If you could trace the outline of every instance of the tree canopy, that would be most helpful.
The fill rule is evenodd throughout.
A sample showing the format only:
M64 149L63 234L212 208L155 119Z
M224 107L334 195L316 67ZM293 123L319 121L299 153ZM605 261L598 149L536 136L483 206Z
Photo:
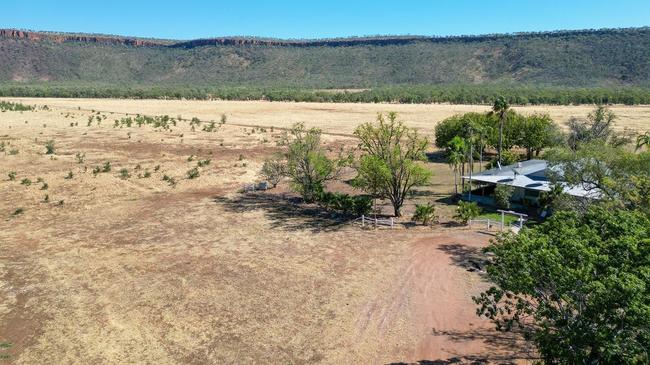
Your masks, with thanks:
M355 180L355 185L371 194L375 194L389 199L394 209L395 216L401 216L401 208L407 195L414 187L427 184L432 173L418 162L426 159L425 152L429 143L427 138L420 136L417 131L404 125L401 121L397 120L397 114L392 112L385 115L379 113L376 123L366 123L361 125L355 130L355 134L359 139L359 146L361 154L357 169L358 174Z
M522 330L536 345L546 364L644 364L649 362L650 331L650 222L647 216L640 212L597 205L591 207L584 215L569 211L559 212L542 224L522 231L517 235L502 235L487 249L495 255L487 270L489 277L496 285L474 299L479 306L478 313L494 321L499 330Z

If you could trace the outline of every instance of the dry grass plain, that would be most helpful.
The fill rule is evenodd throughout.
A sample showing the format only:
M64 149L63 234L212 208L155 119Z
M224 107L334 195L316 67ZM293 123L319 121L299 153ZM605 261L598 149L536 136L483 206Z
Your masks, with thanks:
M325 104L71 99L20 99L25 103L49 106L50 110L0 113L0 140L6 147L0 158L0 342L11 342L6 363L142 363L169 364L236 363L410 363L418 360L524 362L529 350L516 338L494 333L489 324L475 316L471 297L489 285L478 274L467 270L491 237L457 228L404 228L393 230L362 230L311 207L297 204L285 183L270 192L244 195L237 192L243 184L255 181L263 159L279 149L275 143L281 128L301 121L333 133L324 139L332 146L353 145L355 141L347 136L358 123L372 120L378 111L397 110L408 123L430 134L436 121L458 112L486 109L479 106ZM224 112L229 122L214 132L192 131L188 122L180 122L169 131L149 127L113 128L113 122L127 113L218 120ZM450 169L443 163L430 163L435 175L432 186L417 192L418 200L442 199L451 189ZM650 109L646 107L616 107L623 125L646 128ZM549 107L551 115L585 115L589 107ZM196 179L188 179L185 172L204 159L212 159ZM86 126L92 110L101 111L102 123ZM111 162L111 172L92 174L93 168ZM55 140L55 155L45 155L46 140ZM165 174L177 180L174 187L161 179ZM448 220L451 213L441 206L442 221ZM256 130L242 125L266 125L266 131ZM120 178L122 168L128 169L130 178ZM76 153L85 154L85 160L79 164ZM20 183L26 177L33 182L28 186ZM15 181L8 178L9 172L16 172Z

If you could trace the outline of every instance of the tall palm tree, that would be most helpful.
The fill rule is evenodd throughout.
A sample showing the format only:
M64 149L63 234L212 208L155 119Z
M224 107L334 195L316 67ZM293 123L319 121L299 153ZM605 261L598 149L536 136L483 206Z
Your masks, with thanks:
M458 194L458 174L460 166L465 163L466 159L466 143L464 139L459 136L455 136L449 143L447 150L447 161L450 166L454 172L454 180L455 194Z
M650 147L650 131L648 131L643 134L638 136L637 139L636 150L637 150L641 149L644 145Z
M506 100L503 96L499 96L495 101L492 109L494 113L498 115L500 120L499 129L499 143L497 152L498 156L498 161L501 165L502 159L503 130L504 123L507 116L507 112L509 108L509 106Z

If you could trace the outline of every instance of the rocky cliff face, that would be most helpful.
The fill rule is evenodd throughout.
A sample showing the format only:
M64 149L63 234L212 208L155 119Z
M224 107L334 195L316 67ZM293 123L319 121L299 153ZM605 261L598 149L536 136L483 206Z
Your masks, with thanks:
M25 31L13 29L0 29L0 37L40 41L46 40L58 43L71 42L99 43L108 44L120 44L139 47L146 46L166 46L164 42L146 40L137 38L117 37L106 36L84 35L49 33Z

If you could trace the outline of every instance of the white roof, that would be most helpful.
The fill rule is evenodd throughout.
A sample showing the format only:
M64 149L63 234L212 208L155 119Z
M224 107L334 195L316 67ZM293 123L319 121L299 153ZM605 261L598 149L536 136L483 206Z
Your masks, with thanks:
M515 164L484 171L471 176L471 181L476 181L495 184L503 184L535 191L550 191L552 186L545 173L547 166L547 162L543 160L529 160ZM594 187L580 186L570 186L561 182L564 192L572 196L594 198L598 198L600 194ZM463 176L463 179L469 180L470 176Z

